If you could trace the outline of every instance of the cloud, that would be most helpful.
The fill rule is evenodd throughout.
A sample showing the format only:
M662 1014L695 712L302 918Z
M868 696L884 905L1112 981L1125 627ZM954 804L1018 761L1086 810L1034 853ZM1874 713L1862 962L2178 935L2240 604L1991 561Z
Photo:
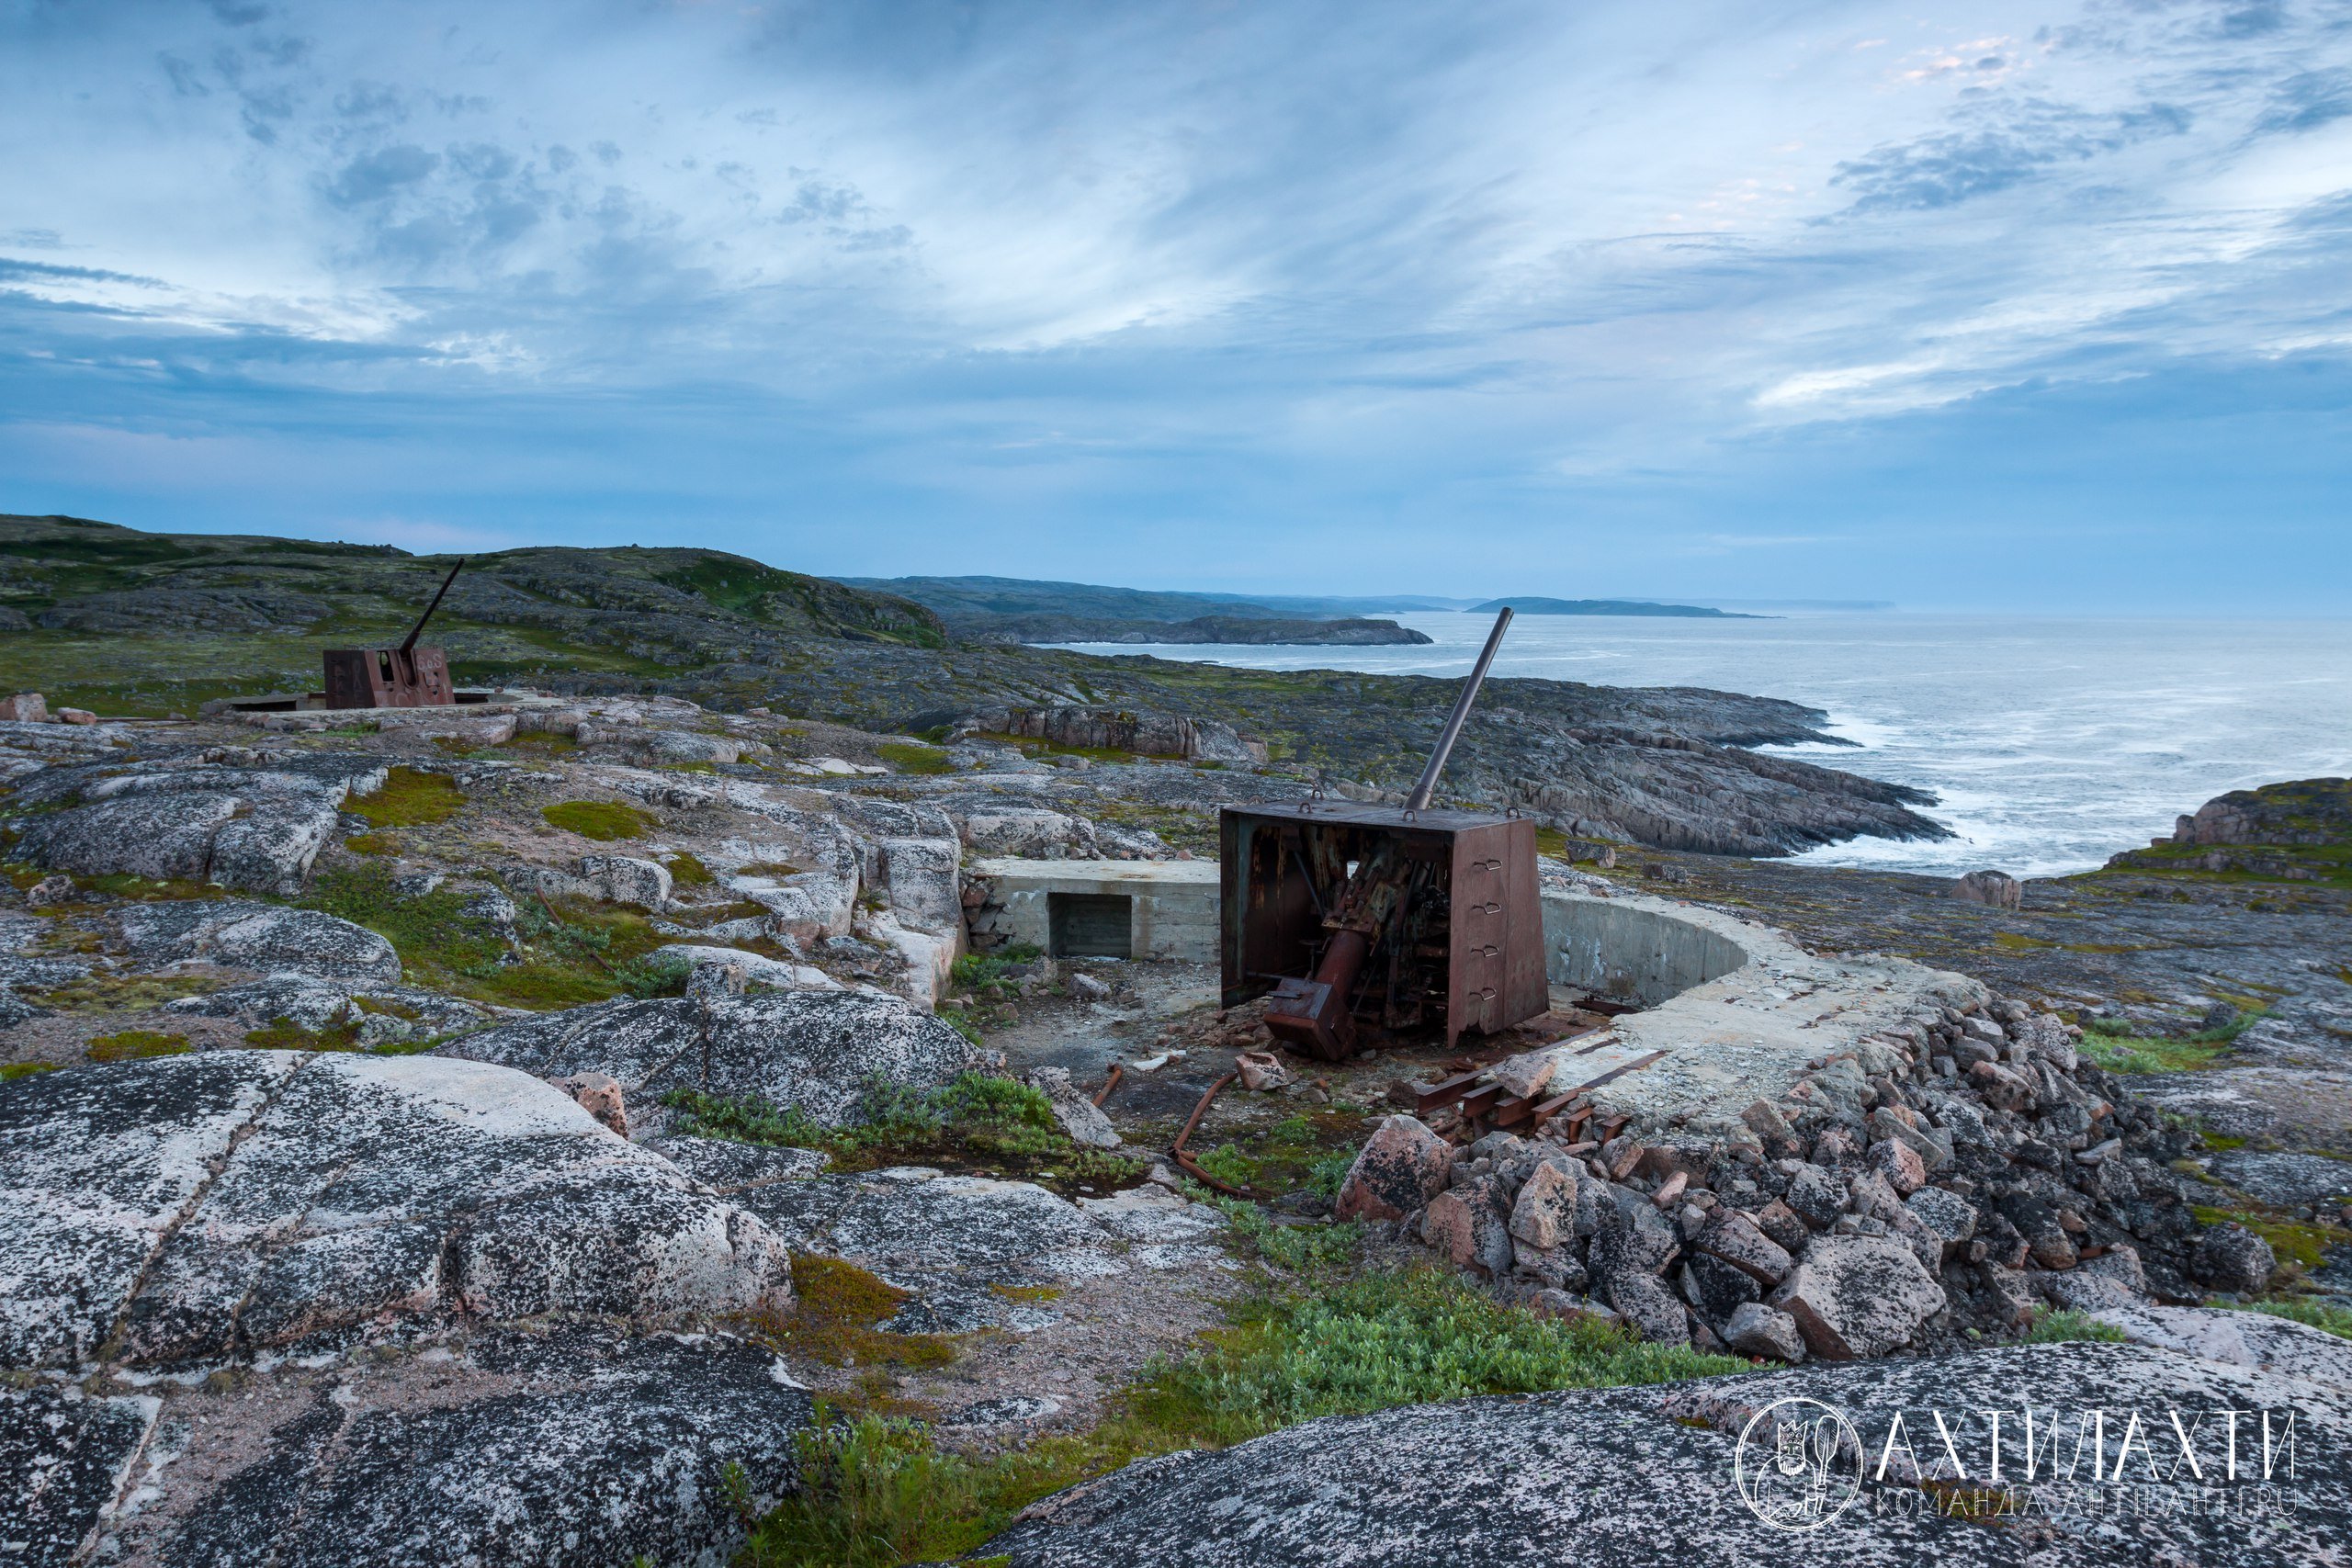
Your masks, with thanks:
M1857 555L1907 526L1854 492L1883 441L1917 454L1891 483L1931 512L1960 493L2041 516L2041 489L2000 479L1996 412L2045 407L2114 444L2105 479L2066 515L2138 516L2199 487L2150 490L2126 429L2218 430L2233 411L2143 403L2137 389L2195 383L2215 399L2319 377L2346 350L2352 35L2310 7L2052 2L2045 27L1939 36L1887 0L1789 17L1719 0L1676 7L1501 0L1206 7L1166 0L1054 15L1022 6L487 7L419 0L397 9L283 4L77 11L71 26L0 16L0 135L29 151L5 177L16 237L0 269L0 407L73 412L80 424L233 440L253 463L187 470L188 508L232 515L236 480L303 491L288 515L500 522L517 539L676 528L851 570L964 549L1069 575L1080 560L1222 549L1233 559L1330 543L1291 569L1370 571L1458 525L1555 560L1623 547L1768 573ZM2229 443L2187 443L2240 478L2231 509L2302 517L2322 483L2241 464ZM106 514L105 463L52 434L38 439L88 459L74 508ZM0 413L0 449L38 458L40 444Z
M2154 102L2103 116L2036 99L1987 111L2004 122L1999 129L1936 132L1904 143L1878 148L1864 158L1840 163L1829 184L1857 193L1849 211L1855 213L1936 209L2014 187L2057 165L2086 162L2154 136L2182 135L2189 130L2192 117L2178 106Z
M382 200L400 189L424 179L440 166L440 156L414 144L403 142L354 159L340 170L326 194L338 206L352 207Z

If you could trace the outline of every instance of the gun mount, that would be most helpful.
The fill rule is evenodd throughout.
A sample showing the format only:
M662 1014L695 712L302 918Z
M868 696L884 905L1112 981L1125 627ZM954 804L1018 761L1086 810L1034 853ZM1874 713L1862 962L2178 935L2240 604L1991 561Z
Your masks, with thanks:
M401 644L395 648L326 650L323 655L325 704L328 708L410 707L449 705L457 700L447 669L445 650L437 646L417 647L417 639L466 562L462 558L450 571Z
M1223 1006L1231 1007L1271 991L1264 1021L1291 1049L1328 1060L1344 1060L1367 1040L1437 1028L1449 1046L1464 1032L1495 1032L1544 1012L1548 1007L1534 826L1526 819L1429 808L1430 799L1513 614L1501 613L1406 805L1392 807L1315 798L1286 807L1226 807L1221 814L1221 946Z

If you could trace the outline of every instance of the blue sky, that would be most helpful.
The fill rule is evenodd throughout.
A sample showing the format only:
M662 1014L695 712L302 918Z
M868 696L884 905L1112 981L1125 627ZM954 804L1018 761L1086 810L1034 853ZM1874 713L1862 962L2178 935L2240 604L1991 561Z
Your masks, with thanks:
M536 543L704 543L824 573L967 572L1292 592L1870 598L1937 607L2342 615L2352 593L2352 0L2001 4L1233 3L434 4L0 2L0 511L67 512L154 528L277 532L438 548Z

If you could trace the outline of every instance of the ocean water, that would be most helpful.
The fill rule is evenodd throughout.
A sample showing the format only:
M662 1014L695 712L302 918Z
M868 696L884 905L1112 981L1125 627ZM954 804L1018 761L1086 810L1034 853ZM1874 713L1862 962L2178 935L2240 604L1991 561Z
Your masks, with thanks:
M1828 712L1827 730L1855 745L1776 747L1768 750L1933 791L1939 802L1925 813L1956 831L1956 839L1923 844L1859 840L1809 852L1804 862L1949 874L1989 865L2020 875L2050 875L2095 867L2114 852L2171 832L2175 817L2227 790L2278 780L2352 774L2352 621L2233 621L1928 615L1888 612L1740 620L1520 616L1507 635L1495 672L1622 686L1698 686L1791 699ZM1142 654L1250 667L1456 675L1467 672L1492 623L1488 616L1437 612L1392 617L1434 637L1432 645L1378 648L1082 645L1090 653Z

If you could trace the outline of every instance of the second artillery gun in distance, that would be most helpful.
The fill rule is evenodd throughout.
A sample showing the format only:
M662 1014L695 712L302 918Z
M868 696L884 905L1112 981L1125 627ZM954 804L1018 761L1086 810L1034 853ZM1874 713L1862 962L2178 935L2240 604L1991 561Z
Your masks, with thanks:
M417 647L419 636L467 561L460 558L401 645L395 648L324 650L324 705L332 709L447 705L458 701L449 675L445 649L437 646Z
M1402 807L1313 797L1292 806L1225 808L1221 815L1221 950L1223 1005L1229 1008L1272 991L1263 1021L1288 1047L1326 1060L1344 1060L1375 1039L1436 1029L1449 1046L1464 1032L1493 1033L1545 1012L1548 1005L1534 824L1527 819L1430 808L1433 791L1513 615L1503 609L1413 791Z

